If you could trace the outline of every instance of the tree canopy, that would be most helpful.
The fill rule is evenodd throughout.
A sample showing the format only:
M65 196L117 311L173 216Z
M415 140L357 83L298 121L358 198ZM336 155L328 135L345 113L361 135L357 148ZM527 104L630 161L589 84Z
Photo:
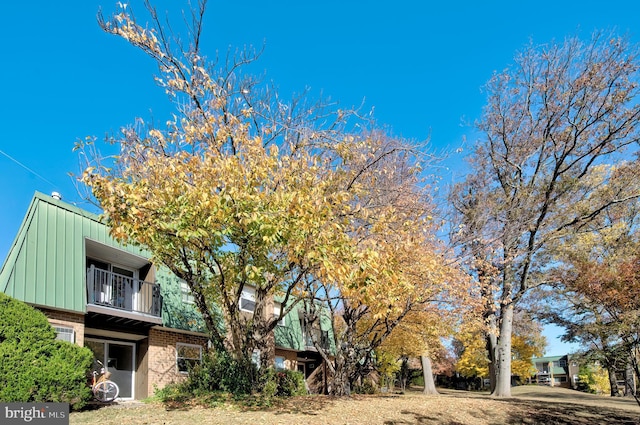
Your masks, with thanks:
M623 38L597 33L587 43L575 38L540 46L531 45L516 56L514 65L494 75L487 85L487 104L477 128L483 133L470 156L471 171L465 181L455 186L451 199L458 214L456 238L470 259L470 269L483 287L487 304L486 316L494 330L489 331L490 359L495 369L493 374L494 396L510 396L511 340L514 307L531 288L543 283L547 259L545 252L557 242L588 225L611 206L635 201L640 193L630 184L637 173L637 161L621 166L617 172L601 174L600 165L620 162L622 153L636 146L639 140L638 67L637 48ZM609 191L592 196L606 186Z
M441 223L434 221L436 189L423 177L431 162L424 146L396 137L356 110L338 109L325 101L312 101L306 94L283 100L275 88L247 73L260 54L250 49L211 60L201 49L206 0L202 0L190 11L186 38L173 33L147 1L151 25L141 25L126 6L109 18L99 15L100 26L149 55L158 66L157 84L174 103L174 114L165 121L138 121L107 140L118 148L114 156L103 156L92 137L77 144L85 167L81 178L102 208L114 239L144 246L190 288L215 347L247 363L256 349L261 351L263 365L269 363L269 339L279 320L302 304L305 326L315 326L325 312L331 317L335 353L317 347L332 372L335 393L348 393L350 385L370 369L374 351L386 343L390 349L412 319L430 328L415 332L416 348L427 352L446 331L433 326L435 316L457 320L456 303L476 313L479 303L485 328L464 335L476 372L481 374L479 337L485 337L493 396L509 396L511 372L526 374L526 357L537 350L539 341L514 332L517 306L531 289L554 280L552 261L563 262L557 251L578 233L587 234L615 224L603 218L638 201L638 160L622 160L640 142L637 48L623 38L597 33L587 43L575 38L521 50L512 66L494 75L486 86L487 104L477 126L482 134L470 156L470 173L451 190L449 199L455 212L452 239L475 288L453 263L436 236ZM586 285L601 305L613 305L614 279L600 293L593 288L593 266L601 278L605 272L600 265L580 264ZM612 273L636 278L634 263L620 262ZM250 315L241 308L241 298L249 292L253 300ZM524 363L514 363L512 352L516 345ZM620 289L615 304L628 300ZM282 308L273 308L276 296Z
M456 285L448 286L450 272L438 251L429 186L422 177L426 156L416 144L397 138L352 111L335 109L322 101L313 103L303 96L285 102L272 87L244 73L246 66L259 58L246 50L219 63L207 60L199 47L206 1L193 10L189 43L178 44L148 4L153 26L144 28L127 8L108 19L100 17L102 30L126 40L156 60L159 70L156 81L175 103L175 114L164 123L138 121L108 140L119 148L116 156L101 156L93 138L77 144L86 163L82 179L102 207L113 237L122 242L146 246L156 259L189 285L216 349L230 351L237 358L249 362L253 351L259 349L265 366L269 361L268 338L280 319L304 300L315 297L306 310L316 305L318 292L328 299L337 295L339 300L322 306L340 312L340 323L334 322L333 329L367 330L369 346L350 358L349 364L354 367L373 350L410 311L449 292L455 293ZM241 297L250 289L254 298L253 314L245 314L240 307ZM282 308L274 317L273 297L280 299ZM349 341L351 349L359 347L355 340L340 336L340 341ZM221 309L224 326L218 326L217 308Z

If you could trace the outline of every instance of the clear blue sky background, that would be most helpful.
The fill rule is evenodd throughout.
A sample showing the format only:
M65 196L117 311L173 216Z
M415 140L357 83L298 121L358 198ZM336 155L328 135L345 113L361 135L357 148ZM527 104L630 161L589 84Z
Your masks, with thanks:
M364 102L365 109L374 108L378 122L389 125L395 134L418 140L430 138L434 149L457 149L465 136L471 143L475 137L469 123L478 118L485 99L480 89L493 72L509 65L516 51L531 39L538 44L576 34L586 38L596 29L616 29L636 42L640 41L640 7L636 1L483 1L430 2L426 1L264 1L246 0L241 2L210 0L204 34L206 52L211 56L248 45L265 46L265 51L256 67L277 83L284 97L309 87L313 96L323 93L347 108ZM78 171L77 158L71 150L75 141L89 135L101 137L133 122L135 117L166 119L170 110L162 90L155 87L152 77L156 70L151 60L121 39L102 33L95 20L100 6L107 15L117 10L117 0L76 0L58 1L32 0L0 3L0 37L3 46L0 73L2 88L0 147L0 260L5 258L34 192L60 192L65 200L85 207L67 173ZM186 1L155 1L159 11L169 10L172 19L180 21L180 9L186 7ZM572 348L558 344L557 330L548 328L549 354L560 354ZM452 160L458 174L463 172L462 152ZM137 14L142 15L141 0L126 0Z

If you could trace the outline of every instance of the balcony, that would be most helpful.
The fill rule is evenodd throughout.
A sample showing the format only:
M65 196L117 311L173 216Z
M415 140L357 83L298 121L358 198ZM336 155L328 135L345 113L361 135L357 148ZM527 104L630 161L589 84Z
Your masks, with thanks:
M305 348L306 350L310 350L317 351L313 342L314 340L318 342L321 348L325 350L329 350L330 348L328 333L328 331L322 331L318 329L314 329L310 331L303 332L303 337Z
M87 310L91 312L161 324L162 300L159 285L97 268L92 265L87 270L87 294L88 306Z

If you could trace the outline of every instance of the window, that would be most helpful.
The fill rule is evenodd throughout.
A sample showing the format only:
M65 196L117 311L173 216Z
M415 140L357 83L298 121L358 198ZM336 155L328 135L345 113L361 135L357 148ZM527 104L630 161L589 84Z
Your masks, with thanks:
M183 303L188 304L195 304L194 297L187 283L183 281L180 281L180 285L182 300Z
M278 370L282 370L286 369L285 364L285 357L281 356L275 356L275 369Z
M559 366L562 367L567 367L567 360L565 359L560 359L559 362Z
M240 310L253 313L255 309L255 288L245 286L242 291L240 301Z
M279 317L281 313L281 304L276 302L275 304L274 302L274 317ZM281 326L286 326L286 316L284 316L278 321L278 325Z
M75 332L73 328L71 328L60 326L53 326L54 329L56 333L56 339L66 341L72 343L76 342L75 341Z
M183 373L188 373L189 369L196 365L200 363L202 358L202 347L198 345L181 343L176 343L176 360L177 368L178 372Z

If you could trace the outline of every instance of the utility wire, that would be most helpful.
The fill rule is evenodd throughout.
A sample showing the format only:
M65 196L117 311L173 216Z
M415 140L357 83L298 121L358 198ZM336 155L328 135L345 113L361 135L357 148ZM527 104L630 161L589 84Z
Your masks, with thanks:
M53 186L54 188L58 187L58 186L34 171L6 153L0 149L0 153L9 159L29 172L33 174L39 178Z

